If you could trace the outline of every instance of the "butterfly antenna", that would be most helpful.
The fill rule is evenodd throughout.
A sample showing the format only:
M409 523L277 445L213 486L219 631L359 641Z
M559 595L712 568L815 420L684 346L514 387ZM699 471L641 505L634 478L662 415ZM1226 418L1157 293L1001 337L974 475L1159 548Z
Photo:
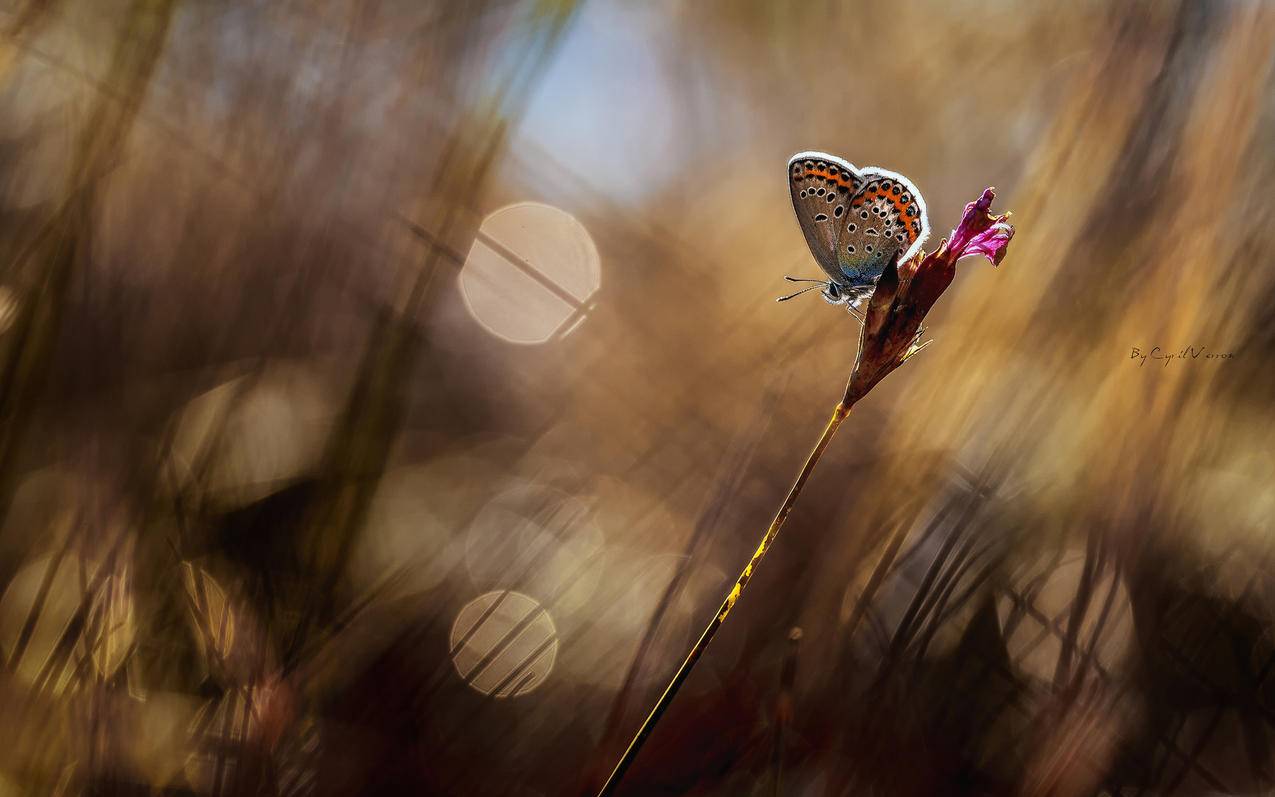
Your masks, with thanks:
M779 302L787 301L810 291L819 289L823 285L827 283L820 282L820 284L808 287L789 295L777 298L776 301Z
M804 278L798 278L786 275L785 275L784 279L791 282L808 282L817 283L823 285L827 285L827 280L812 279Z

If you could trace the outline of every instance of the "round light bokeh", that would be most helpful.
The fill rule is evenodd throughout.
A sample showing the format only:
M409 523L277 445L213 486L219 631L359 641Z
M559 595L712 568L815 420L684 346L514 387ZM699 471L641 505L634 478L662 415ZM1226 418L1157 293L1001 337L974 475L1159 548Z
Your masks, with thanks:
M642 555L635 550L617 546L610 548L605 577L592 603L587 623L569 630L573 642L560 659L564 678L607 688L618 688L623 683L640 648L645 665L636 673L639 685L653 687L668 677L666 667L676 667L708 621L714 616L733 581L719 568L706 562L689 562L684 555L670 554ZM704 693L720 686L720 673L734 665L743 651L744 635L723 634L714 640L709 660L683 688L689 693ZM675 597L668 605L661 606L667 590L684 566L690 569L682 574ZM651 625L662 606L656 631L648 638Z
M381 479L369 509L366 530L355 542L350 559L350 574L358 588L369 592L386 589L395 596L419 593L432 588L442 581L454 564L457 552L452 544L453 531L441 506L447 499L449 483L439 477L437 468L425 466L390 469ZM461 458L447 458L446 462L462 467L467 463Z
M0 644L10 657L10 667L19 680L28 685L36 683L45 665L73 618L83 597L74 557L42 556L21 568L0 597ZM68 678L65 670L53 681L54 691L61 691ZM15 654L20 640L25 639L19 654Z
M1019 569L997 600L997 611L1011 664L1016 670L1038 682L1049 683L1054 677L1070 633L1075 647L1072 659L1110 674L1120 674L1128 665L1133 649L1132 605L1122 580L1109 569L1090 575L1089 598L1082 617L1075 618L1075 604L1081 595L1087 577L1083 551L1072 551L1053 562L1051 557L1043 557L1033 564ZM1079 628L1069 628L1078 618Z
M174 490L197 486L206 499L225 509L243 506L267 496L311 472L319 462L335 411L330 386L301 366L273 363L258 374L233 378L190 400L177 418L166 465L170 483Z
M601 574L600 556L605 542L602 533L592 521L590 503L555 489L531 483L520 483L499 493L475 516L465 535L465 563L473 582L481 588L504 586L515 587L549 606L559 616L587 607L597 588Z
M457 615L450 632L450 652L456 671L466 683L477 691L495 698L507 698L529 693L545 681L553 670L559 645L556 626L546 610L530 597L517 592L501 590L485 593L464 606Z
M10 159L8 168L12 170L0 192L0 200L7 208L35 208L57 200L69 183L75 143L73 134L75 110L86 102L89 85L36 58L20 58L8 64L4 94L6 109L4 122L0 129L6 140L20 145L21 157ZM87 56L86 50L80 49L80 55Z
M590 300L600 287L600 263L597 250L587 230L572 215L546 204L523 202L497 210L484 220L458 279L466 308L485 330L506 341L519 344L538 344L574 331L590 311Z
M41 556L20 569L0 596L0 648L8 652L13 673L26 685L38 684L47 677L50 690L58 694L74 680L86 676L80 664L87 659L98 677L109 680L123 665L133 645L136 630L131 583L127 567L115 567L109 572L99 572L102 563L84 560L74 554L62 555ZM69 657L60 656L59 649L68 631L74 634L75 645ZM78 632L71 627L86 600L85 628Z

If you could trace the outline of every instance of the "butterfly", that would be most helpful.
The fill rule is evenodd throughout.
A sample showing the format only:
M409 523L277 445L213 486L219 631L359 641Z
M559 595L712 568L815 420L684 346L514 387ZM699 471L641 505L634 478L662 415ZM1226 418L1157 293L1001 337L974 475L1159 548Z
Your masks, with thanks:
M900 264L915 255L930 232L925 204L915 185L902 175L877 167L858 168L841 158L820 152L808 151L795 154L788 163L789 188L796 216L813 256L829 279L823 281L785 277L792 282L814 282L819 284L777 300L785 301L822 285L825 300L833 304L845 303L850 310L870 296L886 266L897 257Z

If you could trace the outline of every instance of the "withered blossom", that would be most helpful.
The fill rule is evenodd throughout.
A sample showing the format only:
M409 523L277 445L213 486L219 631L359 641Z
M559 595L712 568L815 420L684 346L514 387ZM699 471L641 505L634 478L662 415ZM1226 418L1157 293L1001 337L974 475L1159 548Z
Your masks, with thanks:
M927 254L919 253L903 264L888 264L869 300L862 327L858 356L838 412L845 412L886 376L928 343L920 343L924 318L954 279L957 261L968 256L983 256L996 266L1003 260L1015 230L1008 222L1009 214L994 216L989 212L996 193L989 186L978 199L967 204L960 222L949 238L943 239L935 250Z

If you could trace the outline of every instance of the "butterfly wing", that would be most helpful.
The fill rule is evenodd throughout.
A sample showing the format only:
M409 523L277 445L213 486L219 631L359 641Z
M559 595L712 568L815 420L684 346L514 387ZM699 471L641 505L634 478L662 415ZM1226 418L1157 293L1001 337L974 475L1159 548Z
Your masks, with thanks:
M859 191L851 198L843 227L836 242L837 265L843 279L852 285L875 284L889 262L897 256L900 263L909 259L919 250L930 231L926 209L920 193L911 182L899 174L875 167L862 169L864 181Z
M853 165L840 158L824 153L811 151L798 153L790 159L788 167L790 193L796 215L809 247L819 265L830 278L844 284L845 278L838 261L837 242L850 212L850 201L863 187L864 179Z

